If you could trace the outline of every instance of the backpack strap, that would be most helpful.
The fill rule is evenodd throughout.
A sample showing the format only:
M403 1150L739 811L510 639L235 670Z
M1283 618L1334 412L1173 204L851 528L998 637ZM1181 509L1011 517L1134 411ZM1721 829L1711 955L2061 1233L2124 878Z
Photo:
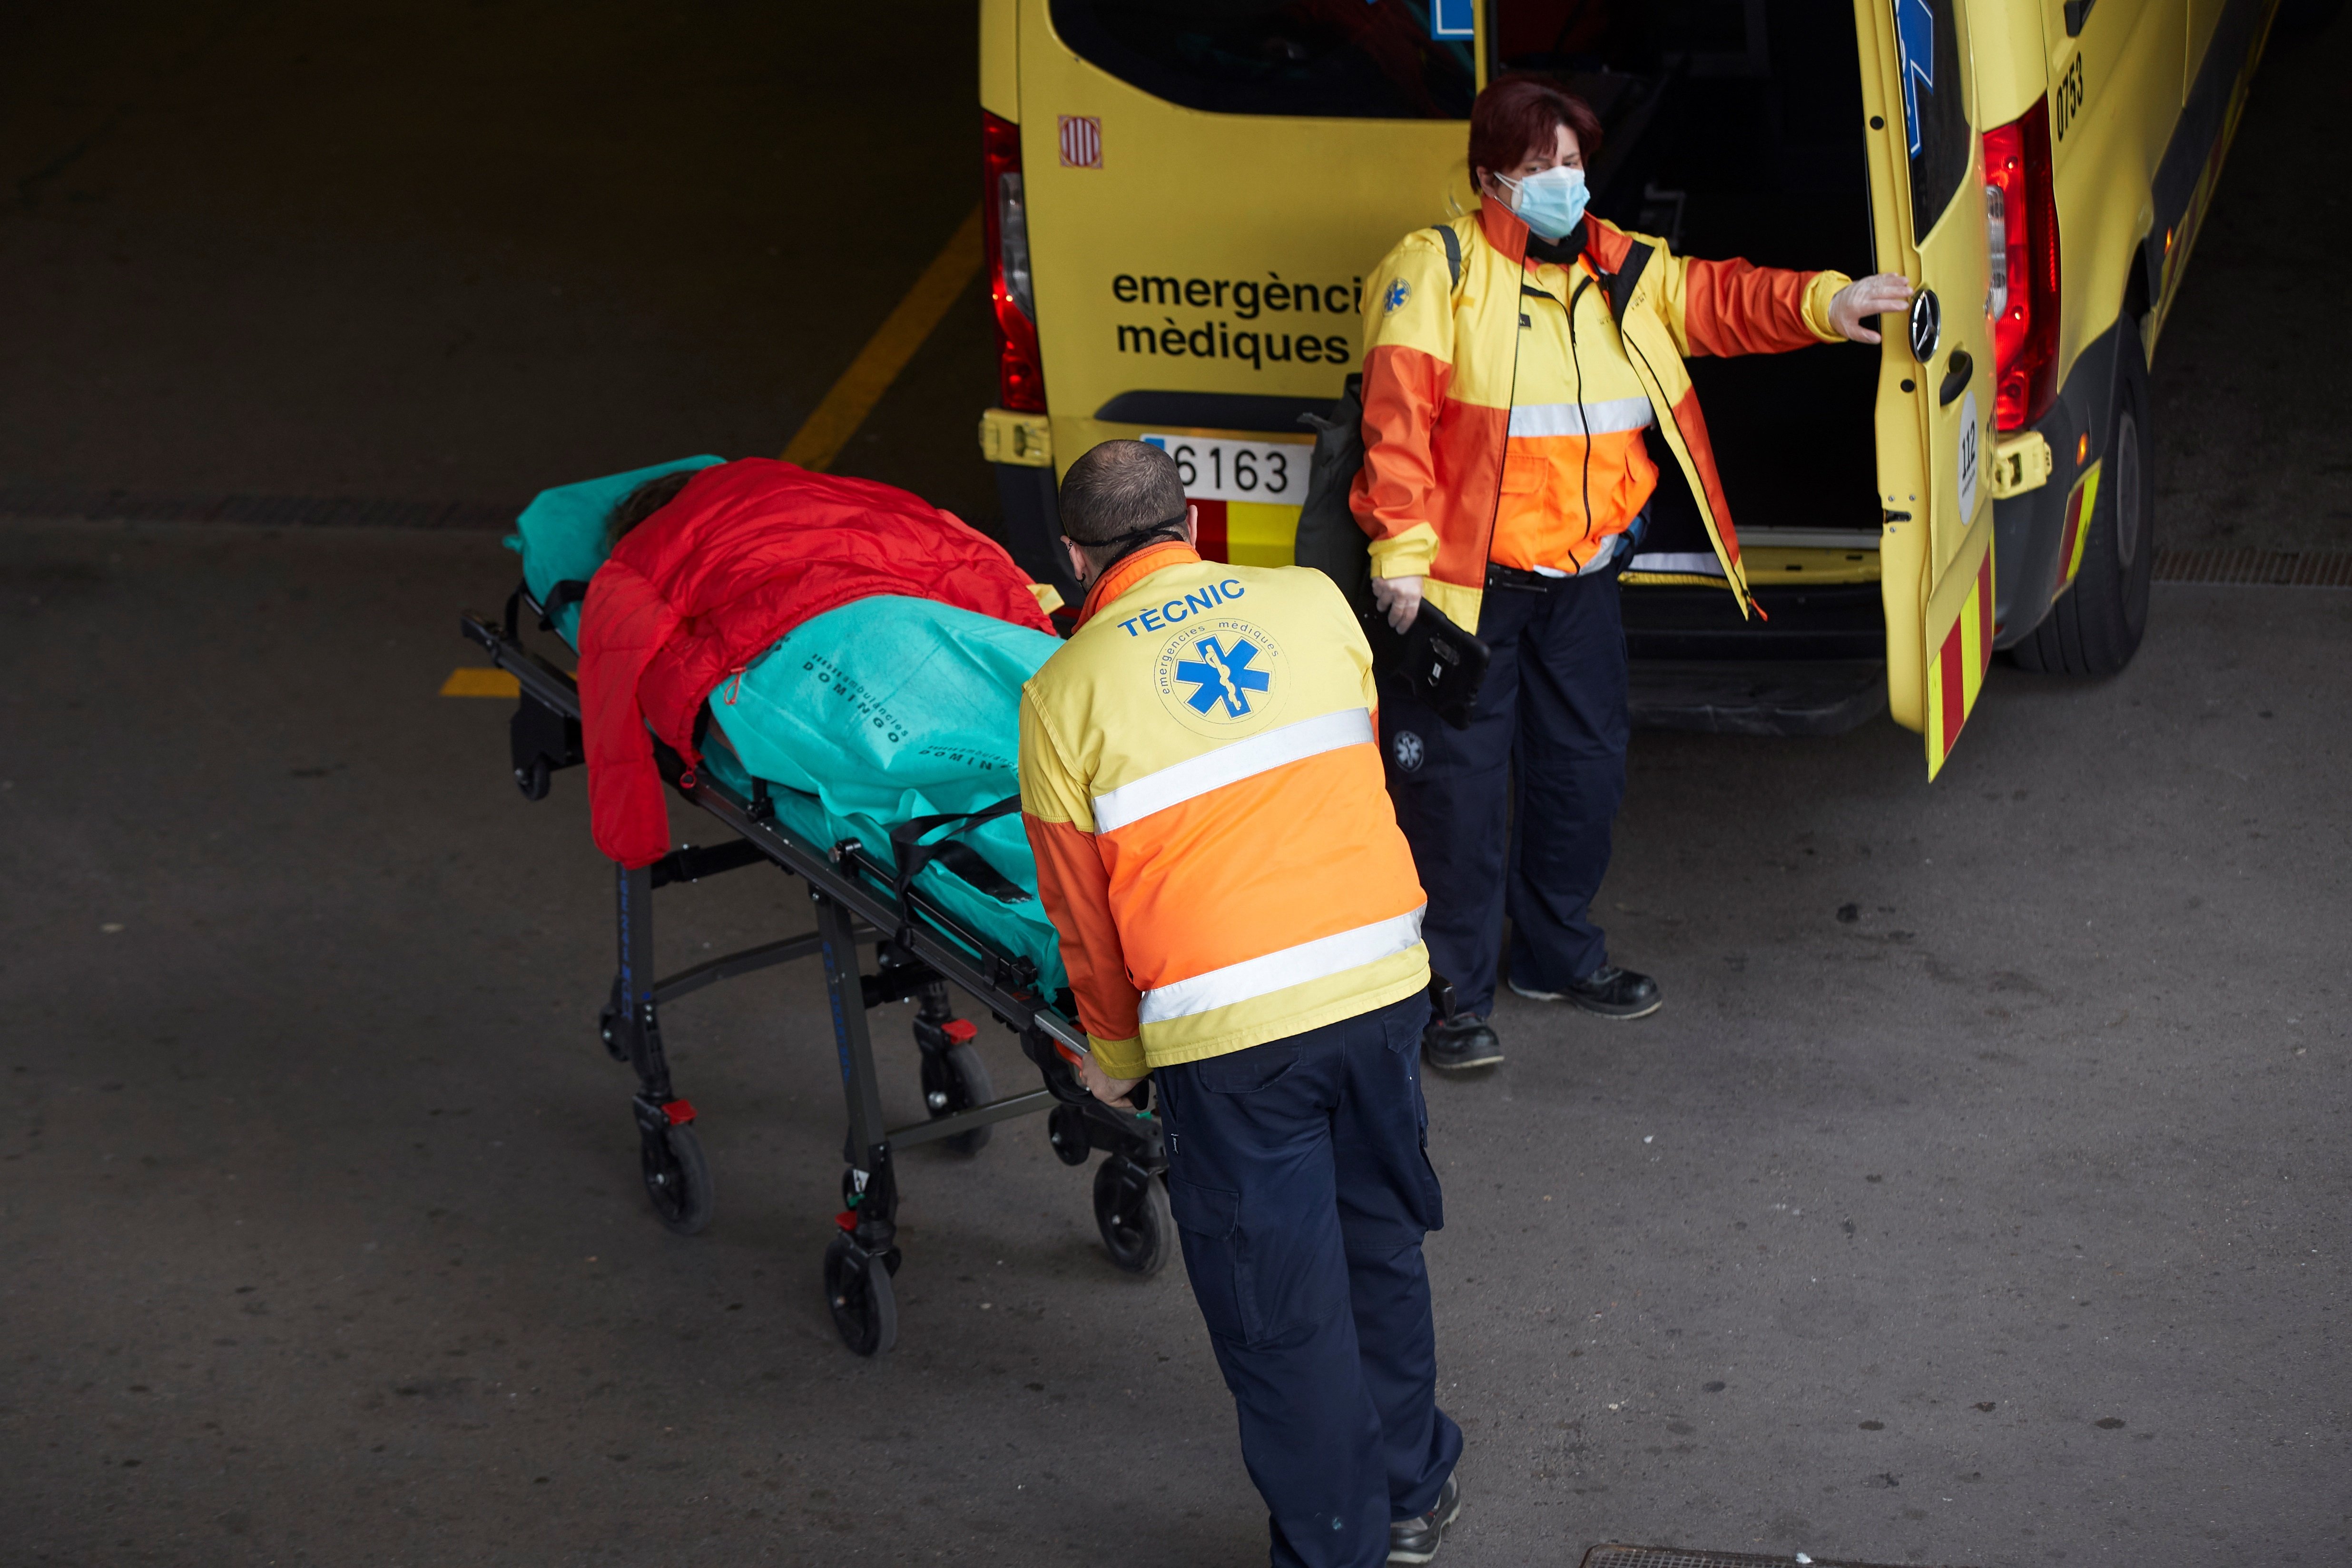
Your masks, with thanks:
M1458 290L1462 283L1463 259L1459 236L1450 225L1433 225L1431 231L1440 237L1446 256L1453 290Z
M1654 247L1643 242L1633 241L1617 272L1606 276L1612 316L1622 324L1632 294L1654 251Z

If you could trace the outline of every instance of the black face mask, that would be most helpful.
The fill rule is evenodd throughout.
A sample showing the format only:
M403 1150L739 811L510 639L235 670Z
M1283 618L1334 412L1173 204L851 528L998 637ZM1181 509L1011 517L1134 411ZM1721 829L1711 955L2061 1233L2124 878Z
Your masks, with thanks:
M1189 513L1189 507L1187 512L1171 519L1149 525L1097 541L1079 541L1087 551L1112 550L1111 554L1096 567L1095 575L1097 580L1120 560L1156 540L1183 542L1183 530Z

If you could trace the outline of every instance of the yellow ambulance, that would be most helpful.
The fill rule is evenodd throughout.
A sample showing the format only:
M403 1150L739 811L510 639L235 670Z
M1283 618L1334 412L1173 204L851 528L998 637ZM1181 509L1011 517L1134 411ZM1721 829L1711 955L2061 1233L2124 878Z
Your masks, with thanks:
M1954 745L1997 647L2028 668L2091 675L2120 670L2141 641L2155 549L2147 365L2213 190L2277 0L982 0L980 73L988 250L1000 392L980 425L1016 554L1034 573L1056 576L1055 476L1100 440L1141 437L1178 458L1212 554L1243 563L1288 562L1311 450L1300 413L1326 412L1360 361L1363 277L1402 235L1474 206L1464 153L1474 96L1497 72L1547 72L1594 105L1607 135L1588 175L1595 213L1689 255L1907 276L1920 291L1908 320L1885 319L1885 343L1692 364L1761 619L1738 616L1670 460L1649 534L1622 579L1638 723L1766 733L1834 733L1885 709L1923 736L1931 776Z

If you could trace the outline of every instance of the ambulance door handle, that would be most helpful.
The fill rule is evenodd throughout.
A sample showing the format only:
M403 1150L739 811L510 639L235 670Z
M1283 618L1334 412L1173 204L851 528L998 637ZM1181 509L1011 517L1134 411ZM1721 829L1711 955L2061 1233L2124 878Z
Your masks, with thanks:
M1948 369L1938 389L1939 407L1948 406L1959 396L1971 378L1973 368L1972 357L1964 350L1954 349L1948 361Z

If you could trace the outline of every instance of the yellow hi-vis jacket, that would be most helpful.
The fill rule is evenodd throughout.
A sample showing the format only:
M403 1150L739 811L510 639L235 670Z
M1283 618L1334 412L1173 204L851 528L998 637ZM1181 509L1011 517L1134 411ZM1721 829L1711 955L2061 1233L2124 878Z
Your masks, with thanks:
M1105 1071L1118 1078L1243 1049L1370 1011L1427 987L1430 971L1419 932L1425 898L1383 782L1370 648L1341 595L1321 573L1304 568L1263 569L1204 561L1188 546L1169 542L1118 562L1092 587L1077 630L1024 686L1020 726L1020 795L1044 903L1056 928L1082 1024Z
M1836 271L1801 272L1676 256L1660 241L1588 217L1584 252L1568 267L1528 256L1528 228L1511 210L1490 202L1447 225L1461 270L1456 282L1443 233L1419 230L1396 245L1366 284L1362 402L1365 455L1350 497L1380 578L1423 576L1425 598L1465 629L1476 629L1489 560L1517 569L1582 570L1647 502L1658 478L1642 435L1654 423L1682 469L1741 613L1748 607L1737 534L1684 356L1777 352L1839 339L1828 318L1829 301L1850 279Z

